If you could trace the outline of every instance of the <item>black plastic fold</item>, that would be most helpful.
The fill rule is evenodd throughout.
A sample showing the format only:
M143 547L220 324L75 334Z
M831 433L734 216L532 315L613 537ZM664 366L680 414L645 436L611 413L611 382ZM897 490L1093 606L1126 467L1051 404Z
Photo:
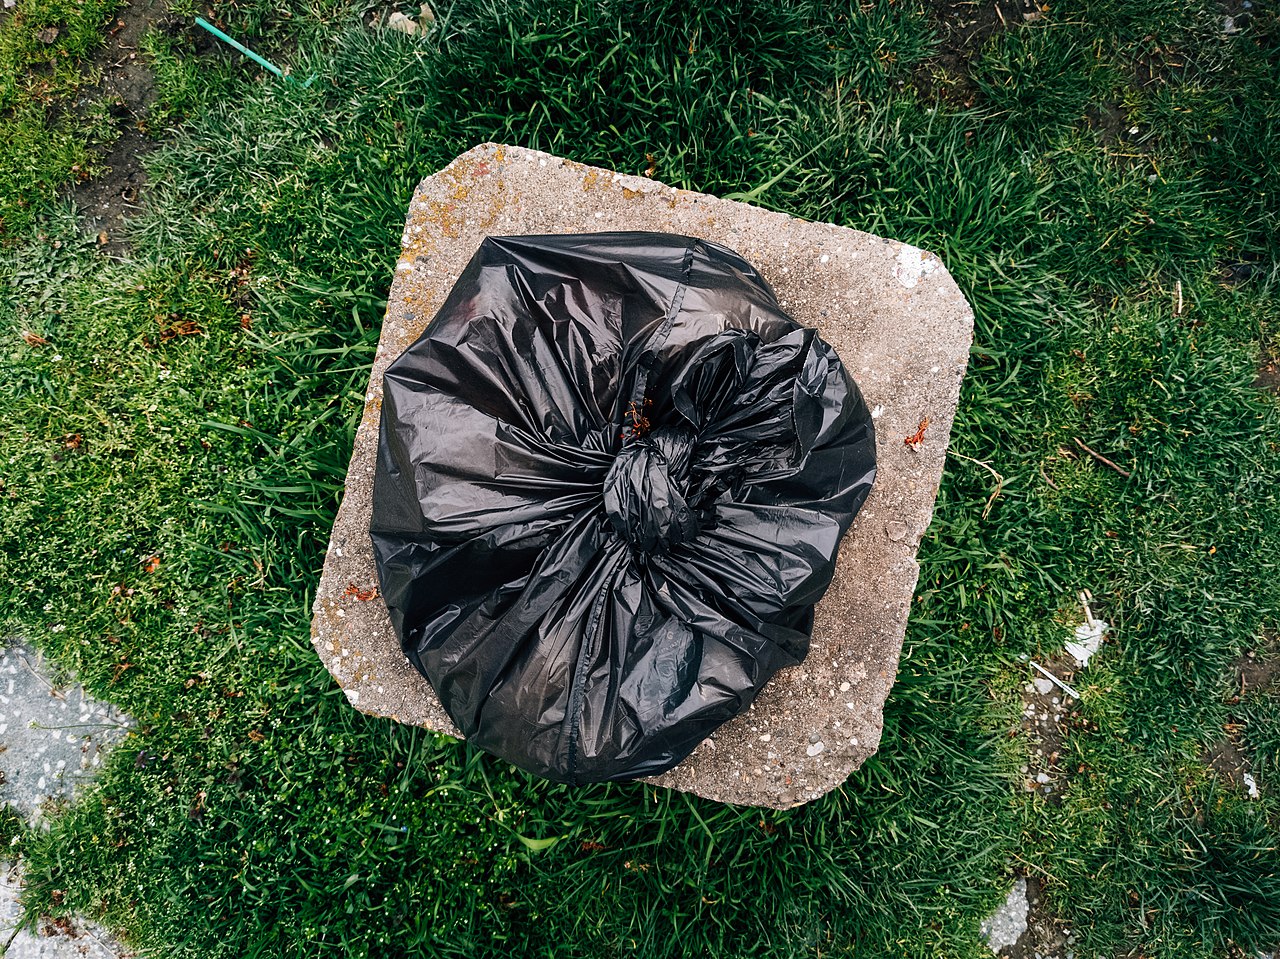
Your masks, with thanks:
M466 739L517 765L557 781L590 782L653 775L673 767L717 727L746 709L772 675L804 659L816 604L831 581L839 541L870 490L876 468L872 419L856 386L829 345L784 314L767 282L736 253L707 241L650 232L485 239L424 334L386 371L371 532L383 596L406 655L430 682Z

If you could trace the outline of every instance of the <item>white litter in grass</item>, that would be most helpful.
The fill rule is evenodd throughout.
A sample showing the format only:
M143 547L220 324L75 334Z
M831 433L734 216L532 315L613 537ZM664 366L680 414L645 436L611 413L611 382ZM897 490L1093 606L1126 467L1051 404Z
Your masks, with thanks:
M418 23L412 20L403 13L397 11L390 14L386 24L387 29L398 31L411 36L418 34L420 28Z
M1068 695L1078 700L1081 698L1078 692L1044 667L1034 661L1030 661L1029 664L1041 673L1055 685Z
M1079 595L1086 621L1075 629L1075 641L1070 641L1065 644L1066 651L1077 661L1081 668L1087 667L1090 660L1100 649L1104 636L1109 629L1109 624L1094 617L1089 604L1091 596L1087 591L1082 591Z
M1255 779L1248 773L1243 773L1242 778L1243 782L1246 787L1250 799L1260 799L1260 793Z

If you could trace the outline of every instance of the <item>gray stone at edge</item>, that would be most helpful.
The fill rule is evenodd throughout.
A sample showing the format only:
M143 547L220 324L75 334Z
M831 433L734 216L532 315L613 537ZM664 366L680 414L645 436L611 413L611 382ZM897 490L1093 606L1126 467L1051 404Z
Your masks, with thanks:
M981 923L980 930L991 950L996 953L1014 946L1027 930L1030 907L1027 895L1027 883L1025 878L1019 878L1009 892L1004 903L989 917Z
M126 735L132 724L131 718L108 703L92 699L79 684L62 682L38 651L18 639L9 639L0 646L0 800L37 826L51 804L71 800L77 787L92 780L104 753ZM22 864L4 860L4 850L0 850L0 943L9 942L5 959L120 959L131 954L98 925L79 919L59 928L47 924L35 932L12 932L21 922Z
M133 720L109 704L92 699L79 684L59 682L37 651L19 640L9 639L0 652L0 800L35 823L50 800L70 800L77 785L93 778L103 752L127 732Z
M918 572L916 549L931 519L972 336L972 312L939 259L908 245L844 227L816 223L519 148L485 143L419 184L411 205L346 485L313 609L312 644L353 705L365 712L459 736L427 682L406 662L390 627L384 603L368 598L377 578L368 534L383 371L425 328L485 236L647 230L703 237L734 249L756 267L774 288L784 309L831 343L859 384L876 417L878 473L874 489L841 545L832 586L817 608L811 650L805 663L776 675L747 712L727 724L675 769L648 782L724 802L784 809L836 789L880 744L883 705L894 679ZM922 443L906 444L927 417Z

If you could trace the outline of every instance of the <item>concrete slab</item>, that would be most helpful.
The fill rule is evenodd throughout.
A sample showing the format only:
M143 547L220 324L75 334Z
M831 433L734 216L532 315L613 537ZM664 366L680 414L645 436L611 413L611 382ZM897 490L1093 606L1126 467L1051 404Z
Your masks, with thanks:
M818 606L810 655L804 663L775 677L748 712L723 727L678 767L651 782L724 802L781 809L807 802L837 787L879 747L883 705L894 679L918 571L916 552L932 514L972 336L972 312L938 258L911 246L843 227L820 224L515 147L486 144L468 152L420 184L411 203L369 391L313 612L312 643L353 704L362 711L458 736L427 682L405 661L376 591L376 573L368 534L383 371L423 331L484 236L634 230L661 231L712 239L742 254L772 284L785 310L830 342L857 380L876 417L879 471L875 487L841 547L833 586Z

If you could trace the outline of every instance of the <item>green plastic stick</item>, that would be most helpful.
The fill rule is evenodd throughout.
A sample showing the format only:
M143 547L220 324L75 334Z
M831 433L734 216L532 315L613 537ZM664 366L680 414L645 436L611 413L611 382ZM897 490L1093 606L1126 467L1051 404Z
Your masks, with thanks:
M315 76L302 83L300 83L273 64L244 45L234 39L201 17L195 17L195 23L216 37L248 57L282 79L304 88L309 87L314 80Z

